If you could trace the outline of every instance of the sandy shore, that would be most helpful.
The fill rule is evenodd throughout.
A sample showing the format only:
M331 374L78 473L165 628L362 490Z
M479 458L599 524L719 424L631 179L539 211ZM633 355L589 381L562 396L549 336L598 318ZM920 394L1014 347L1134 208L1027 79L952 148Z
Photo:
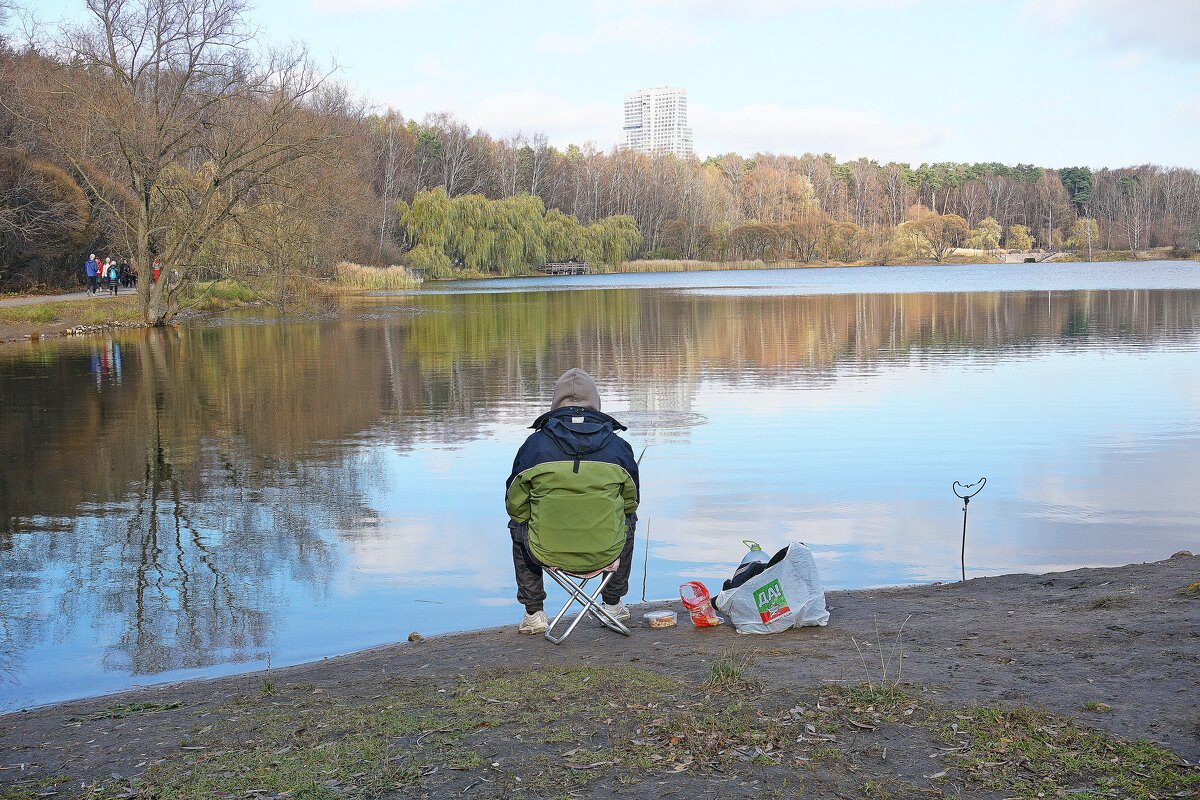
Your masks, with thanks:
M769 636L740 636L730 629L636 628L628 640L587 624L560 647L501 628L436 637L264 673L162 686L0 716L0 798L93 793L102 796L506 797L979 796L1067 796L1200 797L1200 627L1200 557L1178 555L1162 562L1041 575L1010 575L945 585L829 593L830 625Z

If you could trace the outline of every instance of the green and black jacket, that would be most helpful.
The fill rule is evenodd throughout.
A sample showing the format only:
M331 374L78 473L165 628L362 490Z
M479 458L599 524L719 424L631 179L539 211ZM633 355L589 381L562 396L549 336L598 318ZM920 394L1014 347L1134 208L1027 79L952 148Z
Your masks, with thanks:
M639 470L630 445L615 432L627 428L608 415L588 408L564 407L540 416L531 426L534 430L519 450L506 485L506 507L513 526L528 526L527 544L530 555L540 563L579 573L603 568L618 558L626 541L626 516L635 514L639 499Z

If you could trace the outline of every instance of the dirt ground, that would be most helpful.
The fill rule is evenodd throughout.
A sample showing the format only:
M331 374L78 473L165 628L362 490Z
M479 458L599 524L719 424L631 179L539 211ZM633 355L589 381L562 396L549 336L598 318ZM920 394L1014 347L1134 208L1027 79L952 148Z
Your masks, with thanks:
M0 798L55 796L421 797L917 797L1200 797L1200 556L1178 555L1162 562L1041 575L1010 575L941 585L828 593L831 624L769 636L739 636L731 628L693 629L682 616L679 627L657 630L637 626L628 640L587 623L560 647L504 628L441 636L264 673L162 686L0 716Z

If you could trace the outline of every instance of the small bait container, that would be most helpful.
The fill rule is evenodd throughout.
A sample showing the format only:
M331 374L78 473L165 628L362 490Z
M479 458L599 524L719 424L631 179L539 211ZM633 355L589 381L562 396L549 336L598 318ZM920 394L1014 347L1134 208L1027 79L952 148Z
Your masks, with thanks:
M673 627L677 625L677 613L671 610L658 610L645 613L643 618L651 628L662 628Z

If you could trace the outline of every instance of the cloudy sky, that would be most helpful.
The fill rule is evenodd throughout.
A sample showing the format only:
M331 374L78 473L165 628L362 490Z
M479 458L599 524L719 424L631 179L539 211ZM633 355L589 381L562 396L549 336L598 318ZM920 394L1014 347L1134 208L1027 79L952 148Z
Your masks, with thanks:
M916 163L939 160L1029 162L1047 166L1124 166L1147 162L1200 168L1200 0L841 0L356 0L258 0L253 15L267 40L304 40L318 56L338 64L338 76L381 107L390 105L409 118L446 110L496 135L544 130L556 144L591 142L609 149L618 139L623 93L642 87L669 85L687 88L697 154L811 151ZM45 21L80 16L84 0L36 0L37 14Z

